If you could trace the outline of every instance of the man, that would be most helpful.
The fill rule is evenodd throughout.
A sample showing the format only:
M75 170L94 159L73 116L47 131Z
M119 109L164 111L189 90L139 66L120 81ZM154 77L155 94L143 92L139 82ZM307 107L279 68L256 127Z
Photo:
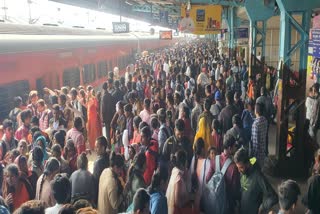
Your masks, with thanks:
M233 93L230 91L228 91L226 95L226 107L223 108L220 113L218 117L218 119L222 125L222 133L225 134L231 127L232 129L232 118L235 114L239 113L238 112L237 108L233 105Z
M278 214L294 214L297 206L298 198L301 193L300 189L298 185L295 181L291 180L286 180L288 181L285 181L280 185L278 189L279 201L280 209Z
M241 187L241 199L240 214L249 214L266 213L277 203L278 199L277 195L270 184L260 170L254 158L250 160L248 153L245 149L241 148L241 149L237 151L234 157L234 160L238 169L241 174L241 181L240 179Z
M162 154L163 159L166 165L168 165L170 161L172 156L174 156L176 152L180 150L184 150L187 154L188 159L188 163L190 163L192 158L192 146L188 139L184 134L185 125L182 119L175 120L175 124L174 135L167 139L167 140L164 145L163 149Z
M0 141L0 160L3 161L8 151L10 151L16 148L18 144L18 141L14 138L13 127L13 122L10 120L7 119L3 121L3 126L4 134L1 140Z
M69 202L71 194L71 186L70 182L68 178L59 174L55 176L55 177L51 184L52 193L54 198L56 201L56 205L52 207L47 208L45 211L46 214L54 214L59 213L59 212L63 206Z
M30 104L26 107L31 110L32 117L33 116L38 116L37 106L38 96L38 92L34 90L32 90L31 92L30 90L29 97Z
M216 81L220 78L220 74L224 73L222 72L223 70L223 66L222 68L220 61L217 65L217 67L215 71L215 79Z
M108 88L108 83L106 82L104 82L102 86L104 92L101 100L101 112L102 122L104 123L104 127L106 132L106 136L109 141L110 141L110 132L111 126L110 128L111 121L113 117L113 109L115 108L110 108L111 105L114 104L114 100L111 94L109 93Z
M43 99L39 99L37 102L37 107L39 118L39 127L41 131L44 131L49 128L49 122L52 116L52 114L49 109L47 109L45 102Z
M81 132L83 128L82 121L83 120L79 117L76 117L74 120L73 128L68 131L66 135L66 139L72 139L77 150L77 154L80 155L81 153L86 151L86 149L84 137L82 132Z
M234 137L236 139L238 146L239 147L243 145L246 147L247 147L248 141L245 137L244 131L242 127L242 123L240 115L237 114L232 117L232 121L233 127L227 131L226 135L230 135Z
M173 135L171 128L167 126L166 121L166 112L164 108L162 108L158 110L157 113L160 124L160 126L158 136L159 152L162 153L163 148L166 141L169 137Z
M199 115L198 122L198 129L199 127L199 122L201 118L205 118L206 124L206 125L210 127L211 130L212 120L213 122L213 116L211 112L210 111L212 103L213 102L209 99L207 97L204 101L203 107L204 111Z
M237 203L240 199L240 175L234 162L232 162L227 169L226 172L224 176L226 188L226 192L229 205L229 209L227 213L235 213ZM236 143L235 139L231 136L229 135L225 135L223 145L224 150L223 151L220 156L220 168L221 170L225 162L233 156L236 150ZM216 170L216 166L215 159L214 157L212 160L211 158L210 168L208 173L206 177L206 182L208 183L211 178L214 174Z
M150 196L145 189L139 188L141 189L138 189L134 196L133 201L133 214L149 214L150 212L149 206L150 202Z
M19 141L22 139L28 140L27 139L29 132L30 126L32 115L32 113L30 109L25 109L27 110L23 110L20 115L22 123L23 123L17 130L15 134L15 138Z
M116 103L122 100L123 100L124 94L120 89L120 82L121 81L117 80L114 82L115 88L112 94L113 99L114 97L114 102Z
M191 126L193 130L194 134L197 130L197 129L199 117L201 115L202 111L202 107L200 103L200 98L199 94L196 93L194 96L194 105L195 105L193 109L192 108L191 117Z
M141 117L142 121L148 123L148 125L150 125L151 119L151 110L150 112L151 100L147 98L145 99L144 100L144 110L141 111L139 115Z
M266 146L268 145L266 143L268 131L268 124L267 120L263 115L263 106L259 103L258 102L255 106L255 112L256 118L252 126L252 131L251 142L252 140L251 156L256 157L258 162L262 169L264 166L264 159L266 158L267 154Z
M71 184L71 201L75 201L81 198L82 199L88 200L91 204L95 204L97 197L96 181L94 177L88 170L88 159L85 153L83 153L77 157L77 171L73 172L69 179Z
M65 119L63 117L61 112L60 107L58 104L54 104L56 105L53 105L52 114L53 112L53 118L51 118L53 126L53 130L65 130L67 127L67 123Z
M141 143L143 147L141 151L144 151L146 156L146 169L144 173L144 179L147 186L150 185L153 173L157 167L158 157L158 145L157 141L151 138L152 134L150 129L148 125L147 127L142 128L140 132L141 132Z
M126 118L126 128L128 132L128 141L130 142L133 138L133 118L134 116L132 112L132 105L130 104L128 104L124 106L124 114Z
M111 146L107 139L103 136L101 136L97 138L95 144L95 150L98 156L94 163L93 170L93 174L98 185L99 183L100 176L103 170L109 167L109 152L108 154L107 149L110 150L111 148Z
M73 87L70 91L71 102L70 103L70 108L73 112L74 113L74 117L79 117L83 119L84 119L82 106L78 100L77 98L78 94L77 90L74 88Z
M221 97L221 92L218 90L217 90L214 96L215 103L211 106L210 111L213 116L214 119L218 119L218 117L220 113L223 108L223 106L221 102L222 96Z
M256 103L261 103L259 104L263 105L264 110L264 114L263 115L268 121L269 122L271 121L272 107L272 102L271 98L267 95L267 92L265 87L261 87L260 91L261 95L258 99L257 97Z

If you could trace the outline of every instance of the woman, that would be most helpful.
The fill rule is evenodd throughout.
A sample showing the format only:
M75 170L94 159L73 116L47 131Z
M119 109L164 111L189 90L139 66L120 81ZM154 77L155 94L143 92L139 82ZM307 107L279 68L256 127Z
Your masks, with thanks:
M195 200L195 210L201 211L200 210L200 201L202 198L203 187L203 182L210 168L210 162L207 158L206 160L205 144L202 138L199 138L196 142L194 148L194 156L191 162L190 170L192 186L192 190L195 194L197 190L197 192Z
M91 151L92 150L94 150L95 142L96 138L102 135L102 128L100 118L98 111L99 111L98 101L95 96L95 91L88 86L88 98L87 107L88 113L87 111L88 116L87 131L88 135L88 139Z
M78 157L77 164L78 170L72 173L71 178L70 176L71 187L72 185L71 197L72 201L76 201L79 199L85 199L89 201L93 204L95 204L96 198L97 197L96 190L95 180L93 176L88 170L88 159L85 153L83 153Z
M47 161L49 157L49 155L46 149L47 145L47 144L46 140L44 136L41 136L37 138L35 144L36 142L36 146L40 146L42 150L43 154L43 161Z
M36 200L41 200L45 202L46 206L46 207L50 207L54 206L56 202L53 195L50 182L54 179L55 175L60 172L60 165L59 161L55 158L50 158L47 162L43 173L39 178L37 182L36 191Z
M43 153L41 147L37 146L32 150L32 160L31 165L29 169L31 176L30 174L29 180L33 189L36 190L36 186L38 178L40 177L44 170L43 161Z
M12 212L18 208L25 202L31 199L31 197L29 194L26 186L19 175L19 170L16 164L10 164L5 168L4 172L5 178L3 181L2 190L2 194L4 198L6 203L9 207L11 212Z
M150 210L151 214L167 214L168 212L167 197L166 199L165 193L167 188L168 182L168 170L164 168L161 168L153 175L152 179L150 187L149 185L150 203Z
M114 151L120 151L120 147L122 146L121 134L122 134L126 127L126 118L124 114L124 103L121 101L119 101L116 105L116 112L111 122L112 132L112 146L115 147L116 150Z
M20 155L15 159L14 163L18 166L19 171L19 175L21 179L25 185L28 191L30 197L32 200L35 196L35 189L31 184L31 178L32 180L31 174L28 169L27 160L26 156Z
M145 188L146 186L143 175L146 167L146 157L144 153L138 153L134 158L133 162L128 172L128 180L126 184L127 189L128 187L128 192L126 200L127 205L131 204L134 195L136 191L140 188Z
M194 146L196 141L197 142L198 139L201 138L204 140L205 144L205 151L208 151L208 148L212 146L214 146L213 139L211 135L211 122L209 126L209 124L206 117L201 117L199 121L199 127L194 139Z
M110 167L103 171L100 177L99 185L98 204L98 211L101 213L116 214L120 211L119 208L123 201L127 191L122 189L123 188L119 179L121 175L124 164L124 160L122 156L113 152L112 151L110 158Z
M168 202L168 213L171 214L182 214L194 213L192 209L192 203L194 196L188 192L187 187L187 180L185 174L187 170L187 155L184 151L180 150L175 154L174 161L173 160L175 166L172 170L171 176L169 182L167 190L166 195Z

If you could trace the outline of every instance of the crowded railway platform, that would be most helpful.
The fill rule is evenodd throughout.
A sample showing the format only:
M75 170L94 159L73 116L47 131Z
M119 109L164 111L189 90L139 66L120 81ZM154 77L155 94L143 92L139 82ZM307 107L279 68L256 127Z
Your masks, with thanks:
M76 85L66 85L60 88L50 88L44 87L42 91L31 90L26 101L20 96L13 97L14 107L2 122L0 147L2 191L1 209L5 212L25 213L31 207L37 207L39 213L45 209L45 213L119 213L127 211L137 213L211 213L223 209L225 213L271 213L284 208L294 209L298 202L298 198L303 197L304 210L299 201L300 213L309 209L318 214L318 200L319 182L319 150L315 150L314 161L310 161L310 183L302 182L304 191L301 191L297 182L292 180L281 182L265 172L274 150L276 113L274 103L277 78L271 67L253 77L248 75L248 67L244 61L230 60L218 52L214 40L196 39L191 42L180 41L171 47L145 53L122 73L117 66L107 74L107 80L99 87ZM319 85L315 84L310 90L309 103L317 101ZM271 75L272 85L266 90L265 83L258 78L267 74Z
M320 1L276 0L136 0L0 0L0 102L0 213L29 214L115 214L119 213L144 214L320 214L320 19Z

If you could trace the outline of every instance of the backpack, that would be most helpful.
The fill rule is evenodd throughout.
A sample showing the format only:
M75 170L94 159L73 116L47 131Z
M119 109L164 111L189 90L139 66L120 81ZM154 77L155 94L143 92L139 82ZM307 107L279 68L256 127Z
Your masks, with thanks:
M217 155L215 161L215 172L214 174L209 181L206 186L206 191L208 192L204 195L207 195L207 200L205 200L211 203L205 203L205 213L217 213L224 214L228 212L228 202L227 197L226 186L224 176L227 170L231 163L232 162L230 158L227 159L222 168L221 170L220 167L220 155Z

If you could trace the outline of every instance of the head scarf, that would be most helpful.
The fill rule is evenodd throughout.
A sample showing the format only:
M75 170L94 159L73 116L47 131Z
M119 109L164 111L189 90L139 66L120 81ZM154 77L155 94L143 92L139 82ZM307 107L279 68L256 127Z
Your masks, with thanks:
M41 147L42 149L44 158L43 158L45 162L46 159L47 161L49 157L47 152L46 150L47 144L46 140L44 136L40 136L36 139L34 147L35 146L37 146L37 142L40 141L42 142L42 147Z

